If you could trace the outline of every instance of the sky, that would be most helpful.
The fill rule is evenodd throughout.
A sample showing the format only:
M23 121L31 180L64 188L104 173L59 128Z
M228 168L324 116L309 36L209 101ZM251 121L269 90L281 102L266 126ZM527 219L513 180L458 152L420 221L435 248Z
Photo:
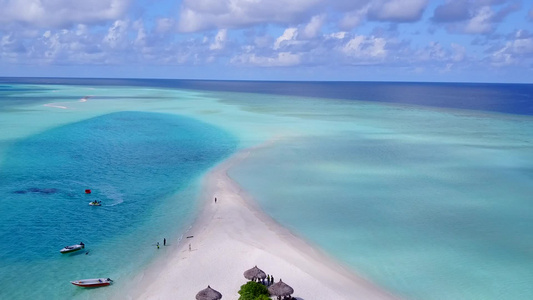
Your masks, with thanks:
M40 77L155 78L244 80L299 80L465 82L533 83L533 0L136 0L0 0L0 77Z

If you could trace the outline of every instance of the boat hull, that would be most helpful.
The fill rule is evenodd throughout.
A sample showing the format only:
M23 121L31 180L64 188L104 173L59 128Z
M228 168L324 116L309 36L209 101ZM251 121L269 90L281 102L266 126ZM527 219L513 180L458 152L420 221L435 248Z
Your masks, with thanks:
M73 252L78 251L84 248L84 246L80 245L71 245L73 246L68 246L60 250L60 252L64 254L68 253L72 253Z
M111 284L111 280L110 279L102 278L98 278L96 279L86 279L74 281L71 281L72 284L77 286L84 287L100 287L107 286Z

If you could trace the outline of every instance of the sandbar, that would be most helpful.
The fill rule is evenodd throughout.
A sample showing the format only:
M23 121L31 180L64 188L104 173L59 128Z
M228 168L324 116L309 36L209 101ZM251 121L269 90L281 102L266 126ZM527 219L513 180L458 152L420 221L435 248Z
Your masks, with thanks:
M186 235L180 242L164 247L165 254L133 279L127 288L121 288L119 299L194 299L197 293L208 286L220 292L224 299L238 299L240 286L247 282L243 275L245 271L255 266L274 277L275 283L281 279L295 290L293 296L297 299L398 299L394 295L355 274L317 248L283 227L270 217L261 211L252 198L231 179L227 172L232 166L248 156L254 148L241 151L212 169L204 179L201 198L203 205L198 217Z

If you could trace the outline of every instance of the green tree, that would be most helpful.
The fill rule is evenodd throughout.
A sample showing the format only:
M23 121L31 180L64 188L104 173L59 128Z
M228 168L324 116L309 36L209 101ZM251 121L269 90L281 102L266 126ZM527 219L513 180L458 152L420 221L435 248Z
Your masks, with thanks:
M238 293L240 294L239 300L263 300L270 299L268 290L265 286L259 283L252 281L249 282L241 286L241 288ZM266 299L265 297L261 296L266 296Z

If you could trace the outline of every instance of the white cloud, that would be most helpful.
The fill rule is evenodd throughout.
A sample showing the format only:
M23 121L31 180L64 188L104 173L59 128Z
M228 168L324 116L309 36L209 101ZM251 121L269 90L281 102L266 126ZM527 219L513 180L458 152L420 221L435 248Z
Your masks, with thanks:
M345 53L350 55L350 54L358 52L361 48L362 45L366 38L364 36L360 35L353 38L348 42L344 45L343 50Z
M302 24L307 20L311 19L311 21L302 32L302 36L311 37L319 31L325 20L325 14L316 15L317 11L328 12L334 11L344 14L339 23L340 29L347 30L353 29L365 19L389 22L414 22L420 20L429 0L285 0L183 0L180 8L178 29L183 32L194 32L222 28L240 28L253 26L259 24L277 24L291 26Z
M258 66L263 67L283 67L294 66L300 64L301 60L300 55L287 52L282 52L269 56L260 56L253 53L246 53L235 57L230 61L234 64Z
M274 49L277 50L286 44L291 43L289 42L295 40L298 34L298 29L296 28L287 28L281 36L277 38L274 44Z
M31 47L24 54L21 59L29 60L34 63L43 64L63 64L74 63L78 64L89 63L93 64L101 62L102 54L93 44L96 44L89 35L85 34L85 29L83 26L73 30L57 30L53 31L49 30L45 31L40 37L36 38Z
M103 43L107 45L113 49L126 49L129 45L128 36L128 26L129 28L128 22L120 20L116 20L113 24L108 30L107 35L103 39Z
M507 47L501 49L494 52L490 57L492 65L498 67L502 67L511 65L515 63L515 61L513 58L512 54L507 51Z
M497 50L492 53L490 57L491 61L494 66L506 66L523 63L528 60L531 61L533 60L533 35L523 30L518 30L510 41L507 41L504 46Z
M361 9L363 10L358 10L349 12L345 14L344 14L343 18L339 21L339 27L343 30L351 30L355 28L361 24L364 20L366 16L367 10L368 9Z
M489 6L481 7L467 23L464 29L465 33L478 34L490 33L493 29L492 20L494 13Z
M512 43L511 47L513 52L517 54L527 54L525 55L533 54L533 38L528 38L526 39L518 39L512 42Z
M382 21L405 22L411 22L418 21L421 17L427 5L428 1L426 0L375 0L371 2L368 13L368 18Z
M219 50L224 48L227 37L227 29L220 29L214 39L214 42L210 44L209 49L212 50Z
M147 35L144 25L141 21L136 21L133 26L133 28L137 30L137 34L135 39L133 42L134 45L138 47L142 47L146 46L147 42Z
M457 40L443 32L435 35L444 40L455 40L461 43L432 43L419 47L420 41L431 39L421 27L426 23L394 25L419 20L429 1L422 0L185 0L181 3L181 20L164 14L153 20L156 11L148 11L138 21L128 19L122 2L117 0L95 0L93 9L85 2L58 0L0 0L6 9L0 9L0 64L19 62L42 64L111 64L135 62L145 65L197 65L218 64L226 66L232 64L266 67L301 66L325 68L358 64L370 64L385 67L407 66L430 71L489 66L530 66L533 61L533 36L525 30L512 37L506 30L513 26L520 28L532 24L523 17L533 11L525 7L508 26L502 26L497 35L480 36L495 32L499 23L514 11L513 0L447 0L440 2L459 4L435 14L441 19L433 20L433 26L444 26L454 33L468 33L479 37L464 36ZM81 11L86 12L90 16L81 16ZM7 16L15 7L17 12Z
M310 9L320 4L323 0L228 0L224 1L218 0L184 0L182 3L179 18L179 30L183 32L193 32L217 28L240 28L263 23L277 23L282 24L297 23L307 17Z
M311 20L304 28L302 32L303 37L306 38L311 39L309 38L314 38L319 34L322 27L325 21L325 15L316 15L318 16L313 16Z
M447 52L445 50L440 43L432 41L425 47L414 56L417 60L429 62L436 62L447 61L449 60L449 56Z
M348 33L344 31L340 31L342 32L337 32L326 35L326 39L337 39L341 40L345 38L346 37Z
M75 34L78 36L85 36L85 37L89 34L89 30L88 26L87 26L83 24L79 24L76 28Z
M17 40L11 35L4 35L0 40L0 49L2 49L2 53L5 53L5 51L16 51L17 45Z
M369 59L382 58L386 57L387 53L385 47L387 43L385 39L377 37L368 37L360 35L356 36L350 40L342 47L341 51L346 55L351 57L358 58Z
M447 23L446 29L450 32L456 33L477 34L488 34L494 32L499 24L509 15L519 10L521 6L519 2L506 0L473 0L469 1L455 0L448 0L445 4L438 6L435 10L432 19L435 23Z
M93 0L89 1L85 0L0 0L0 24L18 23L25 24L36 27L53 27L51 28L66 27L79 23L90 24L112 20L116 20L124 15L129 5L130 0Z
M46 51L44 53L45 58L48 60L53 60L57 57L60 52L62 47L62 43L60 40L61 38L60 33L56 33L52 35L49 31L43 35L46 47L47 47ZM62 32L61 35L65 35L68 33L66 32Z

